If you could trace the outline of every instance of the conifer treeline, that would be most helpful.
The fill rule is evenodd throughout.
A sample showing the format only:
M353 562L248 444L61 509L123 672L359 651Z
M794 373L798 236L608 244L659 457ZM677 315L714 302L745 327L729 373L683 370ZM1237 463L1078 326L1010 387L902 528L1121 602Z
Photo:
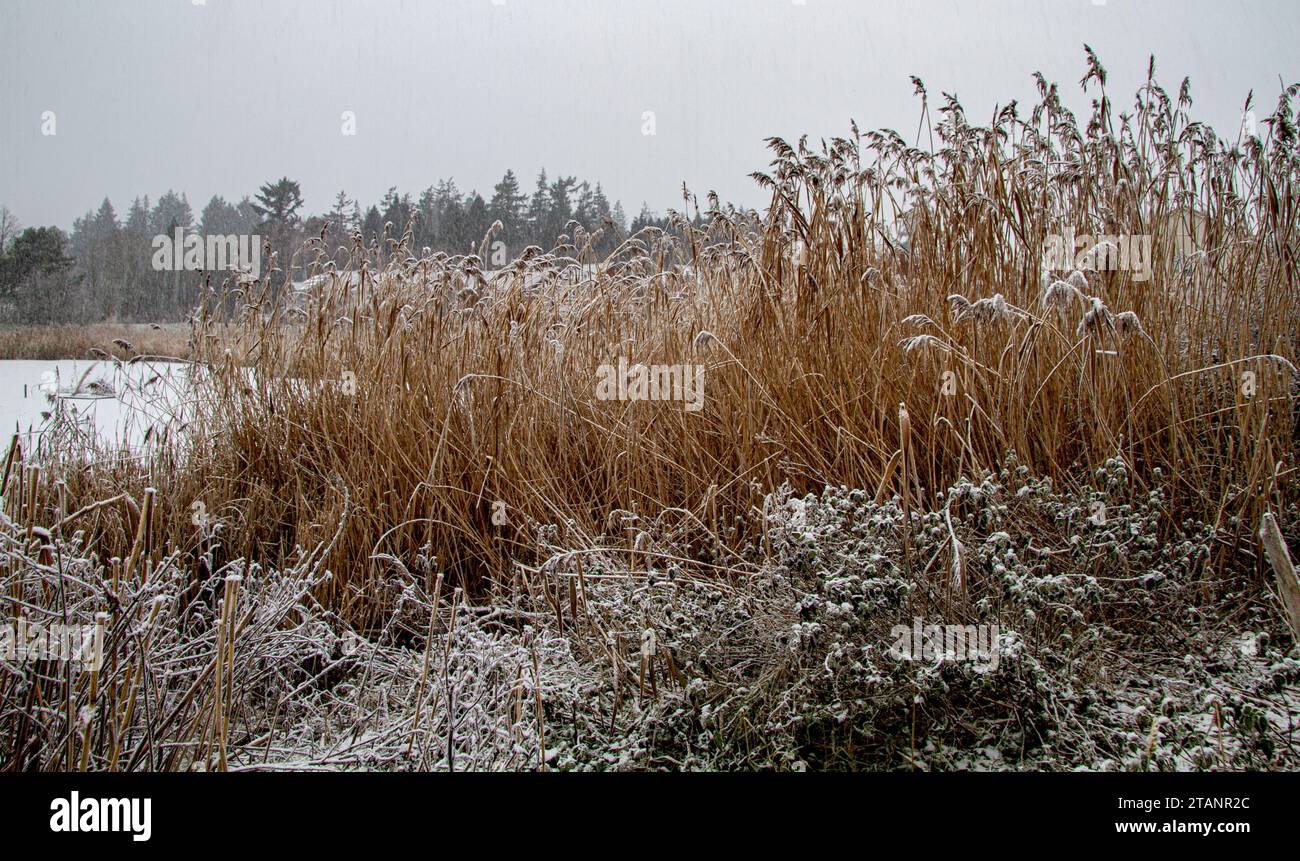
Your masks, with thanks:
M292 264L295 281L305 276L304 262L292 256L305 239L326 230L331 245L351 247L358 232L367 246L383 237L387 225L391 236L400 237L409 229L414 253L427 249L455 254L474 250L496 220L502 224L490 256L509 261L530 244L549 248L574 220L592 233L603 228L605 233L595 249L600 254L611 252L628 235L650 225L666 228L668 222L644 206L630 225L619 201L611 203L601 185L564 176L550 178L543 169L529 194L512 171L507 171L488 198L475 191L463 193L453 179L445 179L414 195L391 188L378 203L365 207L340 190L326 211L307 216L299 184L286 177L263 185L254 196L234 202L215 195L196 216L185 194L168 191L152 203L147 196L134 199L123 217L108 200L75 221L69 234L56 227L20 228L10 211L0 208L0 322L37 323L81 323L107 320L160 322L184 320L192 309L199 277L194 272L155 268L155 237L197 233L206 236L257 236L275 252L282 270ZM265 273L271 263L263 258L260 266Z

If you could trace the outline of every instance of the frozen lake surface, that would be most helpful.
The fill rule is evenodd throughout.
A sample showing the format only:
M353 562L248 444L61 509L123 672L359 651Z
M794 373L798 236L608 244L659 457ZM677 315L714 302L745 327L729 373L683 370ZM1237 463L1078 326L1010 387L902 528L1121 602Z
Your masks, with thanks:
M7 448L10 436L17 432L26 451L49 447L58 441L76 438L100 448L138 448L153 440L174 434L185 422L189 366L181 363L140 361L132 364L93 360L62 360L58 361L0 360L0 444Z

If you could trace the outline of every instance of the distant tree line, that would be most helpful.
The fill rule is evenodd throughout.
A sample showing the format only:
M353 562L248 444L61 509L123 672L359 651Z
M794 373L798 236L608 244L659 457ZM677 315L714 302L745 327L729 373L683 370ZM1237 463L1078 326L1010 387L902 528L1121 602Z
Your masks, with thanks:
M304 216L300 185L287 177L264 184L254 196L232 202L215 195L196 217L185 195L169 191L152 203L147 196L135 198L122 218L109 200L75 221L69 234L55 226L22 228L10 210L0 207L0 322L37 323L80 323L107 320L162 322L184 320L194 305L202 275L170 266L156 267L158 237L189 236L259 236L264 249L273 253L284 278L302 279L311 261L294 257L305 239L325 234L328 248L354 248L357 234L366 246L410 233L410 250L419 256L426 249L454 254L475 252L494 222L502 223L484 265L512 259L530 244L550 248L575 220L591 233L604 230L593 250L599 255L611 253L626 236L650 225L666 229L669 222L644 207L630 225L619 201L611 203L601 185L562 176L551 179L543 169L530 193L523 190L514 171L507 171L488 199L475 191L463 194L452 179L445 179L414 196L392 187L378 203L365 207L341 190L326 213ZM264 277L272 265L265 252L259 264Z

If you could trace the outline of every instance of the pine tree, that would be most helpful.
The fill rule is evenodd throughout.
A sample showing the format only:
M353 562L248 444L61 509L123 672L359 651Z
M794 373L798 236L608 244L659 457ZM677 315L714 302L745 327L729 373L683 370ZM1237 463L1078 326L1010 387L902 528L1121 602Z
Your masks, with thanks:
M380 203L381 216L385 225L392 224L390 237L400 240L404 234L411 220L413 209L409 195L399 195L395 186L390 188Z
M477 246L481 243L491 224L491 219L488 212L488 207L482 196L476 192L472 192L467 196L465 210L465 223L464 238L467 243L466 247L477 251Z
M193 216L192 211L184 194L178 195L173 190L169 190L158 199L150 214L150 229L152 233L172 235L177 227L187 230L193 226Z
M296 225L299 219L298 210L304 205L299 184L283 176L278 182L263 184L257 193L254 208L255 212L264 219L264 222L274 227L290 228Z
M549 205L548 184L546 170L542 169L537 178L535 190L530 200L527 218L529 244L549 245L544 237L549 224Z
M214 196L204 208L200 218L200 229L205 236L214 235L238 235L241 231L241 221L238 210L232 205L219 196Z
M345 191L341 190L337 193L333 206L326 219L328 234L328 242L332 245L349 244L354 225L352 223L355 201L350 200Z
M151 268L151 240L149 228L150 214L149 198L135 197L132 202L123 228L124 262L121 308L122 315L138 320L145 312L146 299L159 277Z
M299 184L285 176L278 181L261 185L252 208L262 218L260 229L267 231L262 240L269 242L285 278L293 281L295 274L291 270L292 251L298 238L297 233L301 220L298 213L303 204ZM271 260L262 260L261 268L265 278L271 270Z
M528 197L521 193L518 181L512 170L507 170L501 181L494 188L494 193L487 210L492 219L501 221L503 228L503 238L509 244L517 244L520 237L525 205Z
M415 231L416 249L423 255L423 249L427 247L431 250L436 246L439 227L439 215L434 188L430 186L421 193L416 204L416 214L418 218Z
M379 209L373 205L366 211L361 230L364 241L368 247L373 243L378 242L382 239L383 229L383 221Z
M90 235L95 274L90 283L89 311L104 310L115 316L120 302L119 285L121 281L123 268L120 225L110 199L104 198L90 225Z
M566 226L573 214L569 193L576 183L576 177L559 177L548 187L548 200L547 227L544 233L544 245L549 246L557 242L559 237L566 232Z

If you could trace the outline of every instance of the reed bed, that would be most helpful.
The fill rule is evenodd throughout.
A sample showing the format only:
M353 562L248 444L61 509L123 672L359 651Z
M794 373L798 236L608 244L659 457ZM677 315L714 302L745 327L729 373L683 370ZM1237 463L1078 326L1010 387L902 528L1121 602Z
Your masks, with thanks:
M185 360L189 358L188 327L183 324L147 324L101 323L84 326L58 325L8 326L0 327L0 360L18 359L27 360L91 359L114 355L123 358L136 354Z
M1267 506L1282 506L1295 471L1296 157L1293 87L1282 94L1265 139L1230 145L1190 118L1188 85L1172 98L1151 78L1130 113L1115 117L1102 70L1091 57L1086 84L1098 92L1095 115L1080 125L1040 78L1041 100L1023 119L1011 105L986 128L970 125L958 103L945 97L932 130L928 95L920 83L928 147L912 147L891 132L859 134L811 148L774 139L772 169L756 178L773 192L767 218L717 208L679 214L674 232L644 231L605 260L591 259L589 235L578 225L549 253L533 247L504 271L485 273L481 256L420 256L399 236L370 248L306 247L322 273L307 296L269 285L209 295L196 322L196 344L213 375L203 400L212 411L183 470L153 476L172 516L162 534L184 536L193 499L230 513L222 545L236 555L280 559L334 528L339 504L335 484L346 487L355 509L332 558L340 612L364 612L377 554L433 553L465 592L483 599L515 578L514 562L535 563L536 526L559 523L576 535L600 536L623 511L673 526L693 555L719 565L752 535L742 519L783 481L804 490L844 484L919 503L961 475L993 468L1012 450L1034 473L1070 483L1118 454L1146 481L1158 470L1172 478L1171 522L1191 514L1241 526L1243 543ZM1042 253L1052 234L1150 234L1151 278L1139 282L1132 271L1043 272ZM632 363L703 366L703 410L677 402L600 400L598 367L622 358ZM1187 246L1189 213L1195 214L1198 244ZM907 446L901 438L900 404L909 417ZM315 381L291 391L284 379Z

